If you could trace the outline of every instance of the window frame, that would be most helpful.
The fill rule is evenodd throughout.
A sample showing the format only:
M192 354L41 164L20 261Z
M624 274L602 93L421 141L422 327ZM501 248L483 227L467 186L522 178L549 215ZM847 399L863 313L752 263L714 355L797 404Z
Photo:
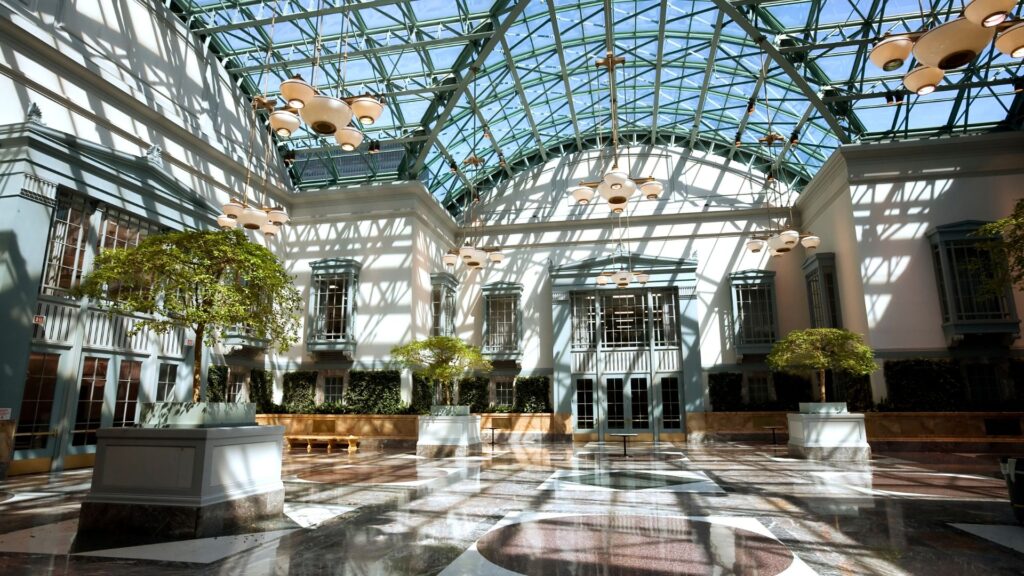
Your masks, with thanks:
M778 337L777 296L775 282L776 272L765 270L747 270L730 274L730 291L732 304L731 329L730 334L734 348L740 356L747 354L768 354ZM767 305L767 309L757 310L745 310L745 304L753 308L754 304ZM758 292L767 295L759 300L744 297L748 294L752 295ZM768 333L768 338L753 338L753 333ZM753 317L752 328L747 322ZM767 330L763 323L767 321Z
M307 350L311 352L327 352L334 351L353 353L358 342L355 332L357 308L358 278L362 265L353 259L327 259L311 263L309 302L309 317L307 337ZM344 281L342 332L336 337L327 337L323 329L325 318L321 311L322 293L319 287L321 283L340 280Z
M510 283L494 283L483 286L484 306L482 340L482 353L487 357L493 360L517 360L521 357L522 333L522 318L521 301L522 285ZM511 301L512 323L511 334L504 334L511 337L512 343L505 343L499 346L490 344L493 331L491 314L493 305L499 301Z
M453 274L445 272L431 274L431 336L449 336L454 337L456 333L457 297L458 289L458 280Z
M841 300L834 253L817 253L808 257L802 265L804 275L810 323L812 328L843 328Z

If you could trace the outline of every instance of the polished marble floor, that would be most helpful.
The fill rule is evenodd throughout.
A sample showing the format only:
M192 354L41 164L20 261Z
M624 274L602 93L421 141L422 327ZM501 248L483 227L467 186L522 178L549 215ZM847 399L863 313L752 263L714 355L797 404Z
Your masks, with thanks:
M786 458L784 447L761 444L719 443L700 446L631 444L626 458L619 443L497 447L479 457L430 460L399 452L336 454L293 452L285 457L286 510L284 518L269 521L251 533L176 542L154 542L139 534L124 534L114 541L84 543L75 539L79 504L89 485L91 471L17 477L0 484L0 574L228 575L395 574L542 575L801 574L966 575L1024 574L1024 527L1015 524L995 457L985 455L899 452L878 454L867 464L830 464Z

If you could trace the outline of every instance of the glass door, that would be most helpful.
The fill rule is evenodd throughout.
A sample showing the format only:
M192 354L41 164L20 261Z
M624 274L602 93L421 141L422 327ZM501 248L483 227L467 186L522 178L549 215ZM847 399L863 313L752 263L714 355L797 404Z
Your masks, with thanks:
M14 448L18 453L11 469L20 472L45 472L50 470L58 443L59 426L61 419L62 411L54 409L58 392L58 377L61 355L56 353L40 352L30 352L24 390L18 414L18 422L14 439Z
M641 376L610 376L605 378L605 383L607 394L607 413L606 428L608 432L646 432L650 430L650 407L649 378Z

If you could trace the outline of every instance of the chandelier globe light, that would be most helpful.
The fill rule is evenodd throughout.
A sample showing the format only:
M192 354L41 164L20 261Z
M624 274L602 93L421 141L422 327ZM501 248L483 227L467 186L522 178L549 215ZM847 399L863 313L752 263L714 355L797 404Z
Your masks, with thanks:
M459 259L459 255L457 251L448 251L442 258L443 264L446 266L453 266L457 263Z
M784 246L791 248L800 240L800 236L799 232L790 228L783 231L779 233L779 236L782 240Z
M600 275L596 278L596 282L598 286L603 286L607 285L609 281L609 277L605 275Z
M301 127L301 122L298 115L289 110L278 110L271 112L269 118L270 125L275 134L282 138L288 138Z
M361 125L365 126L372 125L379 118L383 111L384 105L381 101L367 93L363 95L353 98L349 103L353 113Z
M287 223L290 219L288 215L282 207L278 206L271 209L267 212L268 221L273 224L280 226Z
M237 219L239 224L240 224L245 228L251 230L257 230L261 228L263 224L267 222L267 214L262 210L253 206L246 206Z
M808 233L808 235L801 238L800 242L802 246L809 250L813 250L818 248L822 240L818 236Z
M316 94L316 90L302 79L301 75L297 75L281 83L280 88L280 92L287 106L297 110L301 110L307 102L311 101Z
M488 259L492 262L497 263L501 263L504 259L504 254L500 250L496 250L488 253Z
M764 249L767 244L766 240L760 239L751 239L746 242L746 248L752 253L760 253Z
M608 201L609 210L614 214L622 214L627 206L628 204L627 199L623 199L619 202Z
M275 224L268 221L261 226L261 230L266 237L276 237L279 231L279 226Z
M625 171L621 170L616 164L611 170L604 175L603 182L609 186L613 190L617 190L623 186L625 182L629 180L629 174Z
M645 285L649 281L650 277L649 273L643 272L635 274L635 278L640 285Z
M964 10L964 16L970 21L980 26L988 28L997 26L1008 19L1017 3L1017 0L973 0L967 4Z
M918 66L905 75L903 82L905 87L910 91L919 95L926 95L934 92L938 85L944 77L944 71L938 68L927 66Z
M1011 26L1001 33L996 40L995 45L998 50L1004 54L1016 58L1024 58L1024 20Z
M589 187L580 185L571 188L570 193L577 204L585 205L590 203L594 195L594 190Z
M331 135L341 128L346 126L351 122L352 112L348 105L341 99L329 96L318 94L300 110L301 117L314 132L323 135Z
M362 132L354 127L347 126L339 129L335 134L335 137L342 150L349 152L353 151L359 147L362 142L364 137Z
M234 198L232 198L222 206L223 213L228 217L235 219L241 215L245 207L240 201Z
M908 36L886 36L871 50L869 57L872 63L885 71L893 71L902 67L905 62L909 58L914 46L914 42Z
M923 64L944 70L949 70L959 68L974 60L994 38L996 31L992 28L984 28L964 18L959 18L940 25L924 33L914 45L913 53L916 59Z

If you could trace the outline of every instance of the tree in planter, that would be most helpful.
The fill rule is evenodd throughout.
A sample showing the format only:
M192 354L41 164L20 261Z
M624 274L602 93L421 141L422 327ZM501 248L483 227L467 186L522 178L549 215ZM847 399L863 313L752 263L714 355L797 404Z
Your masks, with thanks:
M300 298L291 278L275 256L263 246L250 242L241 230L172 232L148 237L133 248L104 250L96 257L94 269L81 283L75 294L93 299L112 314L145 314L132 327L135 333L145 328L161 334L180 325L195 331L193 378L193 402L200 401L202 344L217 345L225 330L243 325L253 338L264 340L284 352L297 341Z
M974 233L980 237L991 237L992 241L984 242L983 246L990 252L994 262L1006 262L1005 266L986 267L984 272L990 276L988 289L998 295L1011 283L1024 290L1024 199L1019 199L1010 215L1004 218L983 226Z
M411 370L426 380L435 389L435 401L439 404L452 405L456 399L458 381L471 371L489 372L492 368L491 364L482 354L479 348L468 344L459 338L446 336L433 336L426 339L394 347L391 351L392 360L397 364Z
M824 328L791 331L783 340L776 342L767 358L768 366L775 370L791 373L817 372L821 401L826 402L826 371L831 370L835 373L842 373L855 376L867 375L877 369L871 348L865 344L861 335L842 329Z

